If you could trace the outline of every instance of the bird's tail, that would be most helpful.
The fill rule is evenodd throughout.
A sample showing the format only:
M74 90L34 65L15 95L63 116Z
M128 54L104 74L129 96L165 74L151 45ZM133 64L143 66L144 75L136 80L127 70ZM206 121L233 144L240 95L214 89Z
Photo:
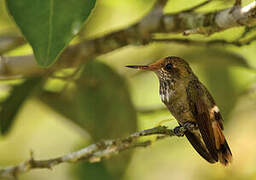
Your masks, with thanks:
M221 128L218 122L213 122L212 127L213 125L213 131L215 139L216 149L218 154L218 158L219 162L226 166L227 165L232 162L232 154Z

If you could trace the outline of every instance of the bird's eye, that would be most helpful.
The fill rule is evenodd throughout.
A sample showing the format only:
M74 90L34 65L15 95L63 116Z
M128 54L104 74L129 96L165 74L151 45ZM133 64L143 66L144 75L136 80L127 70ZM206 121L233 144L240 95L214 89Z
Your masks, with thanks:
M165 69L169 71L173 69L173 65L170 63L166 65L165 68Z

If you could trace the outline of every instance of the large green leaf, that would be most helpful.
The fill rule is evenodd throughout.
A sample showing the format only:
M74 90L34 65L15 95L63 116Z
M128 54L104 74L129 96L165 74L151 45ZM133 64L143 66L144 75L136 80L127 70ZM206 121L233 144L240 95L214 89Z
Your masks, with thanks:
M119 137L122 135L130 133L135 130L136 124L136 113L134 108L131 102L128 90L124 79L107 66L105 64L95 61L87 64L78 82L78 91L76 97L76 103L79 108L78 114L78 118L79 122L85 124L88 128L93 130L93 132L90 132L96 134L97 139L104 137L106 137L106 131L110 138L114 138ZM103 126L105 130L102 129Z
M21 108L24 102L38 85L39 85L42 79L40 78L31 78L18 85L15 85L11 91L9 96L2 102L1 101L0 122L1 122L0 125L1 133L4 134L8 132L11 126L12 125L17 114Z
M27 0L7 0L6 3L8 9L13 18L23 34L32 47L38 64L45 67L51 65L56 59L60 53L68 44L75 34L77 34L88 17L95 4L95 0Z

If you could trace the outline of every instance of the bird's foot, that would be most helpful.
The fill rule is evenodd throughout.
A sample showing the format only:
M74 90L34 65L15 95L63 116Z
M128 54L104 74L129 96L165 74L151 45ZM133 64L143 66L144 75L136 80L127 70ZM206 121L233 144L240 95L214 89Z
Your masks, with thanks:
M182 125L178 126L174 128L174 132L176 136L181 137L185 135L183 134L187 131L192 131L196 128L196 124L195 124L191 122L187 122Z
M184 136L184 133L185 131L183 126L178 126L174 128L174 132L176 136L180 137Z
M191 131L196 130L194 129L198 126L194 123L192 122L187 122L183 124L183 126L185 129L186 130Z

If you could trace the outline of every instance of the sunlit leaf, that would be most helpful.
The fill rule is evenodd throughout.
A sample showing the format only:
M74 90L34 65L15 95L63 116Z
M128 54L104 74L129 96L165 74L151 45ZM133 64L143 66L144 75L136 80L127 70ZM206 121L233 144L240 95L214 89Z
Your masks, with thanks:
M83 25L85 21L88 17L95 4L95 0L46 0L7 0L6 4L10 14L13 18L23 34L32 47L38 64L45 67L51 65L56 59L61 52L68 44L71 40L75 34L77 34Z

